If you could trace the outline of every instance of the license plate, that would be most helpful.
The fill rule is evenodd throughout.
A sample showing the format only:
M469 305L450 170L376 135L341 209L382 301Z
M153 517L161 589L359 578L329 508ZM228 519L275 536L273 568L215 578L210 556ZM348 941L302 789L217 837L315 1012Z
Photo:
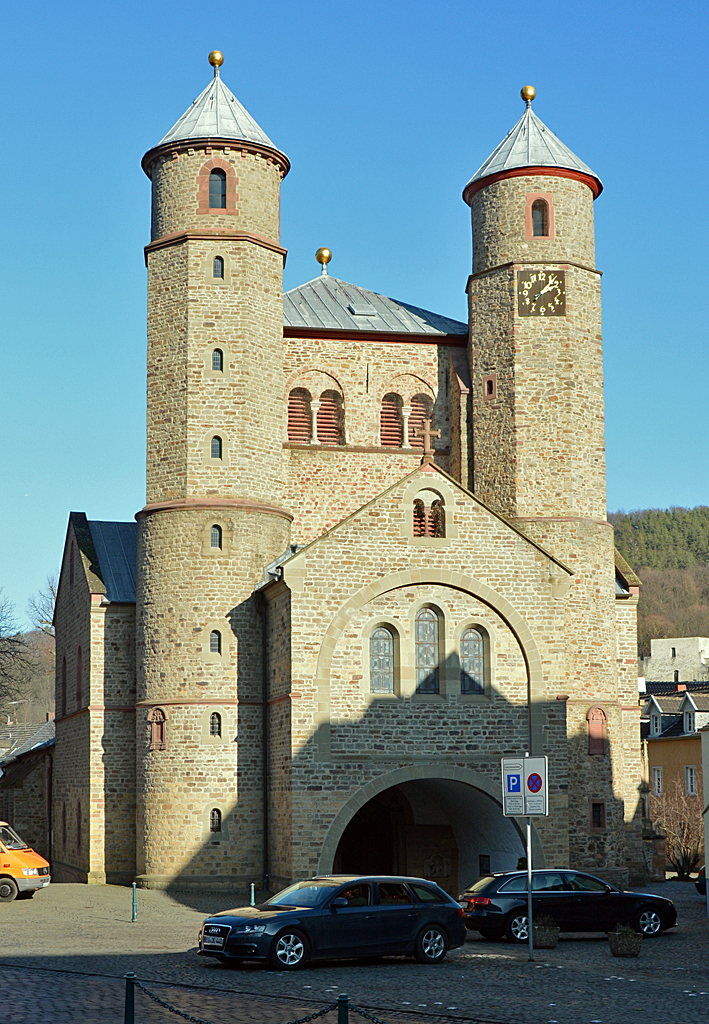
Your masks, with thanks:
M229 929L217 926L212 926L204 929L202 939L203 947L223 948Z
M50 884L49 881L43 881L41 887L45 887L49 885Z

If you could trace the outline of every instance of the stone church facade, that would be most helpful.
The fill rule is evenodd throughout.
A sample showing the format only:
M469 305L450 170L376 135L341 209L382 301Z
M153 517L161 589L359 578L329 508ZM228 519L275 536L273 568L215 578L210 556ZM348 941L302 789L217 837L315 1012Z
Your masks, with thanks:
M328 275L329 251L320 249L321 275L284 295L279 222L280 186L290 164L221 81L216 53L214 80L142 163L152 186L152 238L145 251L148 276L147 501L131 525L70 517L57 602L57 707L53 805L53 873L57 879L167 886L276 887L317 872L381 871L432 876L452 892L484 871L514 868L523 853L523 822L501 816L500 757L529 751L549 755L550 815L535 821L535 863L589 869L613 881L641 878L646 870L640 811L641 760L636 679L637 577L614 553L612 528L606 521L600 280L595 264L593 206L602 183L533 113L528 89L524 115L463 191L472 212L473 266L468 280L469 324L463 324Z

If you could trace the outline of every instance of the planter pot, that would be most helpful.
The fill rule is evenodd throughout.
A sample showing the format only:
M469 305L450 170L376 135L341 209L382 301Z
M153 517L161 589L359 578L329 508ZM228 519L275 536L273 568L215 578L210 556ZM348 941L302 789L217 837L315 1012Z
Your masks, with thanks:
M608 932L609 947L611 954L616 957L638 957L640 952L642 943L642 933Z
M560 928L552 926L534 926L533 931L533 943L535 948L542 949L549 949L556 948L558 943Z

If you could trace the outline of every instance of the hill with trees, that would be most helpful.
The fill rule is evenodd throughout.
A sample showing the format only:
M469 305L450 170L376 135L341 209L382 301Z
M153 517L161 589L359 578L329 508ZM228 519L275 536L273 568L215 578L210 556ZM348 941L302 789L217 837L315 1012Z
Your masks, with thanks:
M709 506L700 506L693 509L675 507L668 509L650 509L609 514L608 519L614 526L616 546L642 580L638 610L638 640L640 653L650 655L650 638L693 636L709 636Z

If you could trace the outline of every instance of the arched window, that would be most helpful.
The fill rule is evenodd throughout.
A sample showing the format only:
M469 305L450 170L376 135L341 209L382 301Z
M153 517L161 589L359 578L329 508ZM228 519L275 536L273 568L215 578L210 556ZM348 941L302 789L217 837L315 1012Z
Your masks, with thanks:
M77 805L76 824L76 845L77 853L81 852L82 840L82 815L80 801Z
M166 726L167 716L163 709L159 708L152 708L148 715L148 721L151 725L150 746L150 750L167 750L166 735Z
M344 420L341 394L334 390L327 390L321 394L317 417L317 440L323 444L344 445Z
M224 279L224 261L223 257L219 256L215 256L213 260L213 278L218 279Z
M416 498L413 503L413 537L422 537L442 538L446 537L446 528L445 507L443 499L434 492L423 492L425 496Z
M223 351L217 348L213 350L212 357L212 372L223 372Z
M214 436L211 440L211 459L222 459L222 439L218 436Z
M423 437L419 435L425 419L432 419L433 411L433 403L431 397L422 393L413 397L411 401L411 412L408 425L409 442L412 448L423 449L424 445Z
M427 535L426 507L423 499L417 498L413 504L413 533L414 537L423 537Z
M439 623L437 614L430 608L423 608L416 614L415 631L416 663L416 684L418 693L439 693Z
M215 169L210 172L209 183L209 208L226 209L226 173L220 169Z
M221 654L221 644L222 640L221 633L216 630L210 631L210 654Z
M377 627L370 636L370 692L375 693L394 693L394 638L392 632L387 627Z
M288 415L287 432L289 441L297 443L309 443L312 438L312 425L311 394L304 388L295 388L290 392L288 402Z
M62 658L61 676L60 699L60 713L64 716L67 712L67 673L66 656Z
M215 523L211 528L210 535L210 544L212 549L222 549L222 527Z
M215 808L210 811L210 832L214 833L218 833L222 831L222 814L220 810Z
M81 707L83 696L83 657L81 647L79 647L77 651L76 668L76 701L77 707Z
M221 715L217 712L213 712L210 717L210 735L216 737L222 737L222 722Z
M468 628L462 634L460 646L461 684L461 693L484 693L485 666L484 645L484 639L482 633L477 628Z
M590 755L605 755L606 751L606 730L607 720L606 715L602 708L595 707L590 709L587 715L588 729L588 751Z
M399 448L403 446L403 400L397 393L388 393L383 397L380 415L380 442L382 447Z
M548 236L548 205L546 201L541 199L536 199L532 205L532 225L534 237L544 237Z

